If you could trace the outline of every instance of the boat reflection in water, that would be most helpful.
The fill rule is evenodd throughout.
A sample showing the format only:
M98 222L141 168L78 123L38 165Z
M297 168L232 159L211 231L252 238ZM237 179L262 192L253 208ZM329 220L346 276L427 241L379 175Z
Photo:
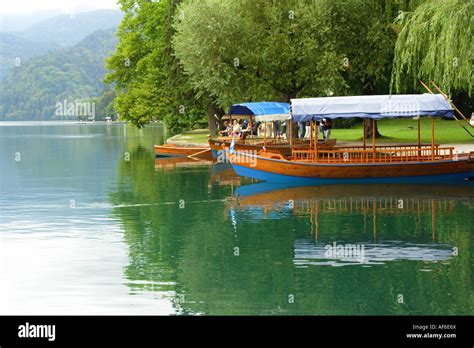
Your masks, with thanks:
M296 238L294 242L294 265L298 267L319 266L337 266L354 265L369 266L400 260L433 262L448 261L457 253L457 247L445 236L437 237L437 227L450 223L449 216L455 210L456 204L463 204L470 209L474 209L474 184L468 182L460 185L442 186L403 184L346 185L302 186L265 183L238 187L233 197L229 201L228 209L232 223L236 226L239 220L239 214L245 220L306 218L309 225L308 232L309 236L305 238ZM412 230L406 229L407 221L411 221ZM405 226L404 230L400 231L400 226Z
M214 162L210 160L199 159L190 157L167 157L161 156L155 158L155 162L154 164L155 170L161 169L166 170L178 168L194 167L207 166L211 166Z

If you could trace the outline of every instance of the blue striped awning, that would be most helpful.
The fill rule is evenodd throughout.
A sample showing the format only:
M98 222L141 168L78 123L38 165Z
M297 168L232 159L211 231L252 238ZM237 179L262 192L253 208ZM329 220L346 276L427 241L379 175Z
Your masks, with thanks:
M290 106L288 103L276 102L250 102L248 103L241 103L232 105L229 111L229 115L254 115L257 121L266 121L285 120L290 118Z

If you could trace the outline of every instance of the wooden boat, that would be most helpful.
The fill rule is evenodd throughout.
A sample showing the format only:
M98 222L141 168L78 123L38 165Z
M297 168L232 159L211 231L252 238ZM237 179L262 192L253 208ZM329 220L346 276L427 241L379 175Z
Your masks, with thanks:
M313 142L312 137L305 139L293 138L293 128L290 126L288 137L284 136L270 136L267 132L267 123L273 124L276 121L284 121L291 124L290 106L288 103L272 102L252 102L232 105L228 114L222 119L227 119L231 124L233 119L247 119L249 122L249 128L252 129L255 122L259 122L265 124L263 136L248 135L244 140L237 137L234 138L234 148L243 152L254 153L262 149L278 153L284 156L291 155L291 149L305 149L311 147ZM219 137L210 137L208 142L214 157L219 159L224 153L223 149L229 149L233 139L233 136L223 136ZM329 141L320 141L319 147L323 148L332 148L336 143L335 138Z
M172 156L189 157L193 157L201 159L212 160L213 158L211 153L211 149L207 146L180 146L173 144L164 144L162 145L154 145L155 154L159 156Z
M433 180L463 180L474 176L474 152L456 155L453 147L442 147L434 141L434 116L453 117L453 109L449 102L441 94L370 96L292 99L293 121L313 121L321 118L360 117L372 120L374 126L374 120L389 117L413 117L421 114L432 116L432 144L420 144L420 123L418 122L418 144L376 146L374 134L371 147L367 145L365 136L363 145L347 147L336 146L331 149L319 149L317 140L313 148L301 150L292 148L290 157L276 152L261 150L256 154L248 154L235 149L227 153L235 171L240 175L267 181L319 183L334 183L371 181L382 182L398 182L402 179ZM318 136L315 129L316 140Z

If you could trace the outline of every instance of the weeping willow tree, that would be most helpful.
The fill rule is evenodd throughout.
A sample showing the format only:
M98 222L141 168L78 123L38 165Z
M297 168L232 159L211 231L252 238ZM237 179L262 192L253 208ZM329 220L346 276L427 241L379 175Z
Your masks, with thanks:
M398 19L402 27L396 42L391 84L391 89L397 92L413 90L418 90L420 86L419 80L427 81L434 80L446 93L466 93L471 97L473 78L472 74L474 37L472 32L474 11L474 2L470 0L432 0L422 4L410 13L401 13Z

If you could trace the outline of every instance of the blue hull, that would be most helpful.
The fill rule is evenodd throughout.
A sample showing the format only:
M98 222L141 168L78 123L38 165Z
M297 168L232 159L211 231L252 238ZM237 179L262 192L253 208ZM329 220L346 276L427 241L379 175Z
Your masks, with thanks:
M440 183L465 181L469 178L474 178L474 171L469 172L443 175L415 176L397 177L375 178L340 179L329 179L311 178L285 175L272 173L232 164L233 169L238 175L252 178L263 181L287 183L304 184L310 184L314 185L321 184L337 184L370 183Z

